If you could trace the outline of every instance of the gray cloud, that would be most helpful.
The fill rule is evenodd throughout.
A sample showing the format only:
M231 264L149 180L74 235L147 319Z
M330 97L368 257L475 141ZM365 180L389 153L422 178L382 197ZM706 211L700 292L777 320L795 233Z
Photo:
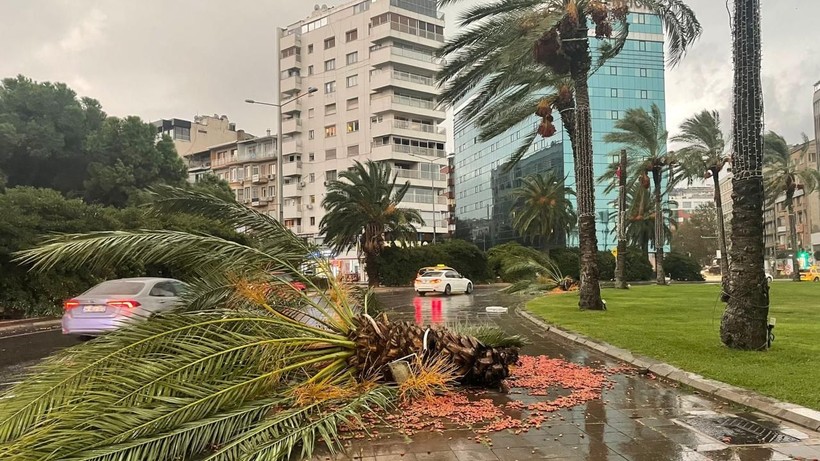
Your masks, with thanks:
M5 19L0 32L0 76L23 74L37 80L64 81L81 94L98 98L108 113L115 115L137 114L148 120L164 117L189 118L196 114L224 113L248 132L261 133L272 126L273 114L263 108L242 103L245 98L273 99L272 82L275 75L274 27L292 23L310 14L313 3L290 0L237 0L226 2L185 0L128 2L93 0L5 0L0 3L0 17ZM810 134L812 84L820 79L820 48L813 39L814 18L820 17L820 2L801 0L782 0L763 3L764 84L767 128L781 132L790 142L798 142L802 131ZM723 0L689 0L705 28L704 35L680 66L667 72L667 104L669 129L672 133L684 118L702 109L720 109L729 130L732 79L729 25ZM479 1L467 0L446 10L451 27L458 11ZM341 1L326 2L331 6Z

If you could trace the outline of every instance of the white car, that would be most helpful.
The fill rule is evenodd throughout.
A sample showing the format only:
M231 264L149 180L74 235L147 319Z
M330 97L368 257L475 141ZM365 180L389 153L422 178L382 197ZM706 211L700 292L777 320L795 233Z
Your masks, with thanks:
M469 294L472 293L474 287L471 281L453 270L438 270L426 272L415 279L414 288L419 296L423 296L427 293L439 292L448 297L452 292Z

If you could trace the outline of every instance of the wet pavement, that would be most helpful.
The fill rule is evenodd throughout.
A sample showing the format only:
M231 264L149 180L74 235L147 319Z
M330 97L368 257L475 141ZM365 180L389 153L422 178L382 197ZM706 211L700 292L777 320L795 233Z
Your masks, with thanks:
M355 459L365 461L475 461L548 459L572 461L673 460L704 461L774 461L794 459L820 459L820 434L703 397L646 374L633 373L610 376L615 385L603 391L603 397L572 408L558 411L540 428L517 434L510 431L493 433L476 443L474 431L462 429L421 432L409 437L383 429L376 439L355 440L345 453L338 454L335 459ZM501 294L491 288L481 288L470 295L417 297L411 290L393 290L380 293L379 298L391 319L414 321L420 324L494 323L509 333L516 333L531 339L533 344L525 347L523 353L530 355L545 355L592 367L617 367L622 363L549 334L515 313L526 298ZM531 400L531 396L489 393L494 401ZM487 314L485 308L489 306L500 306L510 308L506 314ZM323 454L316 459L331 459Z

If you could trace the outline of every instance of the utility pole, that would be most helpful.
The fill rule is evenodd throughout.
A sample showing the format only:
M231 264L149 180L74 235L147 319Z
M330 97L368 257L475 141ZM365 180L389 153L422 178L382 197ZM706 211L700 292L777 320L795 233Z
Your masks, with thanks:
M625 228L626 218L626 197L627 167L627 151L623 149L620 155L620 161L618 171L619 190L617 236L616 277L616 289L628 289L625 277L625 264L627 245Z

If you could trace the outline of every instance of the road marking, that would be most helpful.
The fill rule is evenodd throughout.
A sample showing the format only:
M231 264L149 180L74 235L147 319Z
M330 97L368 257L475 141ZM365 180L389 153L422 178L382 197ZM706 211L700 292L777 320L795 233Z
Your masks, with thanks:
M0 336L0 340L20 337L37 334L45 333L55 331L61 329L58 327L54 327L56 328L53 328L37 331L17 334L4 336Z

